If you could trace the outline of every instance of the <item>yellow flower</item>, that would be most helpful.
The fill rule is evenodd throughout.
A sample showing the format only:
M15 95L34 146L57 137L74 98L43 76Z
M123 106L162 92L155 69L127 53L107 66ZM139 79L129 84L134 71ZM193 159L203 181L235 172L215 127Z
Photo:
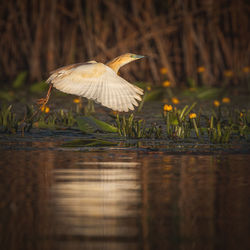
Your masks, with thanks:
M169 87L171 85L170 81L167 80L163 82L162 85L164 87Z
M241 111L240 113L240 117L243 117L244 115Z
M78 98L76 98L72 101L77 104L80 103L81 100Z
M46 106L42 106L41 109L41 111L45 113L49 113L50 112L50 108Z
M230 101L231 101L229 97L224 97L222 100L223 103L230 103Z
M172 105L169 105L165 104L163 108L165 112L166 111L172 111L173 108Z
M203 66L199 66L197 69L198 74L199 73L201 73L205 72L205 67Z
M213 103L215 107L219 107L220 106L220 102L217 100L216 99Z
M243 67L242 70L244 73L249 73L250 71L250 67Z
M190 113L189 116L190 119L193 119L197 117L196 113Z
M232 77L233 76L233 72L230 70L225 70L224 72L224 76L227 77Z
M172 100L173 104L178 104L179 102L179 100L177 98L173 97Z
M151 86L147 86L147 90L150 91L151 91Z
M160 72L162 75L167 74L167 68L163 67L160 69Z

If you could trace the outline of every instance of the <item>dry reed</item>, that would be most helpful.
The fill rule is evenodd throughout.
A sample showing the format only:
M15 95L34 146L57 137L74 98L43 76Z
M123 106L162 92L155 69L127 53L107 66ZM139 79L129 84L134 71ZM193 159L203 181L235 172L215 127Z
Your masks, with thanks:
M249 6L246 1L241 0L203 1L198 0L178 1L173 0L163 1L144 0L130 1L93 0L89 1L45 0L10 0L2 2L0 12L0 28L1 32L0 47L0 54L1 80L12 80L20 71L27 70L31 81L40 80L47 77L48 72L60 66L76 62L96 59L105 62L118 55L127 52L133 52L139 54L147 55L148 59L124 68L121 72L131 80L140 79L152 81L157 85L162 80L159 71L159 67L166 67L168 71L168 77L174 86L185 82L187 78L198 79L197 67L203 66L205 70L202 79L203 84L210 85L218 83L218 79L222 79L224 71L228 69L238 73L245 66L249 66L250 41L249 36Z

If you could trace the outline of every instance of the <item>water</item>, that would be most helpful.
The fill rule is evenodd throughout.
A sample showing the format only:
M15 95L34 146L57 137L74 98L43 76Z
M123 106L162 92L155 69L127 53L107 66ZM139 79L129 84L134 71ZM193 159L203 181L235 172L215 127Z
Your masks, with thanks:
M189 150L182 150L173 152L169 150L156 150L114 147L102 148L65 148L61 146L66 139L48 136L41 139L34 136L32 140L27 139L2 139L0 157L0 249L24 249L28 250L41 249L58 249L62 250L89 249L197 249L250 249L249 239L250 229L249 209L250 205L250 169L249 165L250 155L232 152L214 151L210 153L206 150L195 153Z

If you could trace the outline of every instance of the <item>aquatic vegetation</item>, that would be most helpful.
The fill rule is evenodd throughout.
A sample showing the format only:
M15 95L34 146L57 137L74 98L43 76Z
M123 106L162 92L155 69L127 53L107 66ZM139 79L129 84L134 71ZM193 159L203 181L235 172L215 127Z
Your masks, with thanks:
M207 140L211 143L227 143L231 140L233 136L244 137L246 140L250 134L250 128L249 124L250 114L247 116L244 112L236 110L228 109L222 113L221 109L213 110L213 114L209 117L203 114L200 108L198 114L194 112L190 113L196 104L190 106L186 105L183 109L179 109L175 108L168 111L166 111L168 105L164 107L163 117L166 125L166 134L168 138L175 139L183 139L193 137L191 136L196 135L197 139L202 140L202 141Z
M129 117L123 116L121 119L117 114L116 123L119 135L128 138L134 138L138 139L143 138L161 138L162 134L162 131L161 126L157 126L157 124L152 124L151 127L146 127L145 124L145 120L141 119L138 120L134 119L134 115L132 113Z
M63 128L69 128L73 127L76 123L76 120L72 112L71 111L67 111L67 112L61 109L61 110L57 112L53 112L52 114L49 114L45 112L41 113L36 122L34 123L35 127L40 128L56 129Z
M1 107L0 112L0 130L1 132L10 133L16 133L18 128L18 122L16 118L16 116L12 111L12 105L8 106L5 106Z
M84 112L85 116L91 115L91 114L95 113L94 101L92 100L88 100L88 102L86 106L84 108ZM81 106L79 103L79 108L80 110Z
M74 105L75 103L76 109L76 113L78 113L79 114L81 110L82 106L82 99L80 98L77 98L73 99L73 101Z
M196 105L196 103L194 103L190 106L186 105L183 109L172 108L172 106L170 105L165 104L164 107L163 118L165 122L166 126L166 131L167 137L173 139L177 138L181 138L183 139L189 136L191 127L190 123L188 119L188 115L191 111Z
M213 143L228 143L231 135L233 131L233 126L225 125L222 124L221 121L216 121L212 115L210 118L210 124L209 128L207 128L208 137L210 142Z
M195 131L195 132L197 136L198 139L200 137L198 128L196 122L196 117L197 117L196 113L191 113L190 112L189 117L193 124Z
M109 132L113 133L117 132L117 128L103 121L97 119L92 116L80 116L82 117L77 117L76 119L78 126L78 127L81 131L85 133L104 132Z
M228 96L210 103L209 112L204 112L201 105L198 109L196 103L180 107L181 105L177 107L172 104L166 103L155 117L158 117L157 123L153 122L150 124L144 119L139 117L139 112L135 118L134 114L120 116L117 112L110 114L111 122L106 122L102 121L91 115L80 116L79 113L61 109L57 111L50 110L50 108L46 106L40 110L31 106L26 106L26 111L24 115L20 114L16 115L13 111L11 105L1 107L0 114L0 131L4 133L15 133L19 131L23 132L29 132L32 128L53 129L68 129L72 128L80 130L85 134L102 133L113 133L112 137L116 138L135 139L158 139L162 141L167 141L172 140L182 142L190 140L196 140L197 142L217 144L218 143L229 143L235 140L249 140L250 132L250 110L244 109L236 109L227 103L232 102ZM78 101L72 100L75 105L79 105ZM215 105L216 102L220 103Z

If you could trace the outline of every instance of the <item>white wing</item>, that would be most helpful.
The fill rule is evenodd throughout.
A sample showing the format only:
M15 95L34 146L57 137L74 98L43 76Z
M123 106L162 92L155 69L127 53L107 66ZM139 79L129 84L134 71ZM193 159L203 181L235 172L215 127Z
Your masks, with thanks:
M90 62L92 63L70 65L55 71L50 77L47 81L48 82L52 83L55 88L63 92L76 95L85 97L93 100L113 110L119 111L123 111L134 110L134 106L138 106L137 100L141 100L140 95L143 95L143 90L131 84L122 78L117 75L111 68L101 63Z

